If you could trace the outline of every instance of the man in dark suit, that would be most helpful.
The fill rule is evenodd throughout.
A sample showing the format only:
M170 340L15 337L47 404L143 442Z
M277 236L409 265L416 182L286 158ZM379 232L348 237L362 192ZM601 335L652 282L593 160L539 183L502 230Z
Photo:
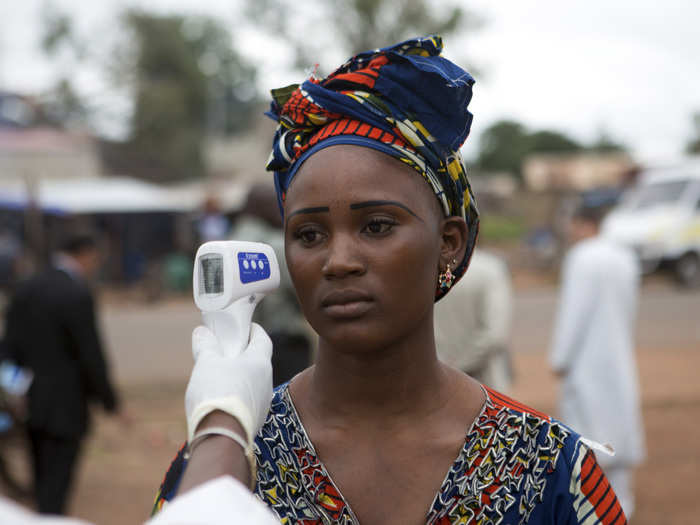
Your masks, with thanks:
M32 454L37 505L41 513L63 514L82 440L89 428L88 401L99 401L107 411L117 413L118 401L110 380L98 333L93 297L87 282L100 264L95 238L86 234L68 236L48 268L19 286L7 310L5 336L6 349L18 364L33 370L34 378L29 394L28 428Z

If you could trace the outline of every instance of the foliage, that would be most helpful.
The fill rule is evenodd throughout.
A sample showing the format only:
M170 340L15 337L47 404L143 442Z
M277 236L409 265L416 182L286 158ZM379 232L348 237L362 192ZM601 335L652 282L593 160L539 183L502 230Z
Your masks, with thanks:
M42 8L41 13L41 21L42 31L40 44L45 53L53 57L64 48L68 49L79 59L84 57L85 52L85 48L75 33L73 26L73 22L69 15L59 9L50 3L45 3Z
M76 33L72 18L49 3L43 7L41 46L47 55L60 60L64 70L59 81L44 96L44 103L52 120L62 126L80 122L85 125L96 109L90 100L80 95L71 80L74 69L80 65L89 65L108 72L111 78L110 87L130 99L133 111L128 140L124 147L113 146L122 152L121 157L132 165L121 166L127 172L158 179L179 179L203 174L206 170L202 153L202 145L206 134L228 135L246 128L256 106L255 93L256 69L235 52L229 30L218 20L202 16L165 16L137 10L123 12L116 32L118 39L109 56L101 56Z
M700 154L700 112L696 112L693 116L694 137L690 139L686 145L686 152L690 154Z
M138 153L164 168L171 178L180 178L202 175L205 170L201 149L206 133L229 134L243 129L249 121L254 105L254 93L255 69L244 61L232 48L230 34L222 24L210 18L203 17L161 16L139 11L127 11L123 18L131 44L126 53L119 54L120 61L113 70L123 74L130 84L134 94L134 111L131 126L130 142Z
M589 151L603 153L625 152L627 148L623 143L618 142L609 135L605 130L601 130L595 141L587 148Z
M507 120L503 120L495 123L484 130L479 138L478 153L476 164L479 169L488 172L494 172L503 171L516 174L520 173L520 166L525 156L531 152L531 146L529 140L529 134L525 127L518 122Z
M89 110L82 98L75 90L71 81L67 78L63 77L57 81L53 88L43 95L42 100L42 105L48 121L52 123L67 126L84 124L88 118Z
M510 120L502 120L496 122L484 130L479 139L476 167L485 172L508 172L520 177L522 163L528 155L535 153L569 153L585 151L598 152L606 152L625 151L625 147L611 138L603 132L590 146L583 145L565 134L554 130L542 130L530 131L518 122Z
M549 153L572 152L584 149L579 143L562 133L556 131L546 130L531 132L527 137L528 148L530 153L548 152Z
M522 220L516 218L491 214L485 214L480 218L479 235L481 241L491 242L508 241L522 238L526 231L526 227Z
M75 33L72 20L66 13L61 11L52 4L46 2L42 9L40 46L49 57L56 58L61 54L69 56L72 60L71 68L86 57L85 48ZM42 104L49 122L59 125L70 125L78 123L84 124L88 116L88 110L87 106L75 89L70 79L69 73L66 69L56 82L42 97Z
M476 16L456 2L420 0L312 0L304 3L305 8L299 16L293 16L301 11L293 0L253 0L248 3L248 16L255 22L257 27L268 31L271 36L279 37L293 47L297 68L306 69L322 60L321 51L330 47L343 58L367 50L390 45L412 37L433 34L448 35L459 30L463 32L478 27L481 22ZM322 69L337 65L321 63Z

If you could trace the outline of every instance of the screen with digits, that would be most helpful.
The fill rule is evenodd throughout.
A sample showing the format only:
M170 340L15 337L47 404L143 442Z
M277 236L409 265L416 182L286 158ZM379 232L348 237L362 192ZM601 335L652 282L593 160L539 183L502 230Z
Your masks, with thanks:
M219 254L206 254L200 257L200 276L199 291L200 295L221 295L224 291L224 271L223 256Z

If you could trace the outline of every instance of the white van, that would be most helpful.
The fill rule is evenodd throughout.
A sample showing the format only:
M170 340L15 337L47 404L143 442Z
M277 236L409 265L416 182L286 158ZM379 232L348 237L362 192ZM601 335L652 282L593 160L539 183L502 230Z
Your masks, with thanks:
M621 201L606 218L602 226L603 233L634 248L640 258L645 273L653 271L662 264L671 266L679 282L687 286L700 285L700 158L672 167L652 169L641 172L638 181L623 197Z

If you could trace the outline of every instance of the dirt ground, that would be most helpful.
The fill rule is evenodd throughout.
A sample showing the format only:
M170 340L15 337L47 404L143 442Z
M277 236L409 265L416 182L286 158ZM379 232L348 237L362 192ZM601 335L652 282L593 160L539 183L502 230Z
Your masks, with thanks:
M198 314L186 298L148 307L112 300L103 308L102 323L116 378L133 421L131 428L124 428L115 420L99 414L84 452L71 506L71 514L101 525L139 524L148 516L155 492L172 457L185 436L183 397L191 360L189 353L189 334L198 321ZM633 521L634 525L699 523L700 505L697 478L700 468L700 384L696 376L700 366L700 292L682 293L663 284L651 283L643 288L638 323L638 355L648 451L648 459L637 472L637 512ZM556 290L550 286L527 286L516 291L513 349L517 377L512 395L527 404L550 413L555 411L556 384L547 367L546 352L556 300Z

